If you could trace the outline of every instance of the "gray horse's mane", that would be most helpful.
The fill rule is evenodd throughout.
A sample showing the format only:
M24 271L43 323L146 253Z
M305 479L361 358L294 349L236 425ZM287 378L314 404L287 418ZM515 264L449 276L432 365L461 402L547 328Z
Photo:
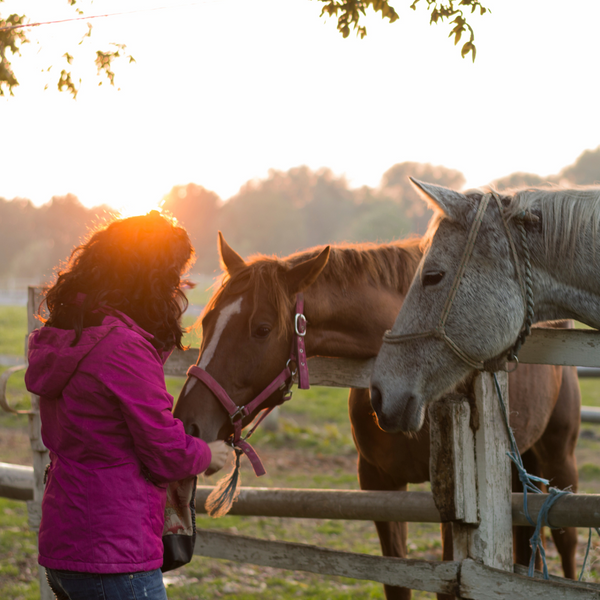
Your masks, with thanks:
M577 241L587 236L595 249L598 232L600 228L600 187L578 187L574 188L536 187L498 192L506 205L505 214L509 220L527 210L541 218L547 255L556 258L573 258ZM422 242L423 251L429 246L441 220L445 218L444 213L438 209L434 213ZM464 192L469 196L481 196L494 188L483 188Z
M573 258L577 241L585 237L592 241L595 248L597 237L597 233L600 227L600 187L581 187L568 189L560 188L541 188L523 189L514 192L507 208L506 213L509 219L519 214L524 210L539 214L541 218L547 255L557 258Z

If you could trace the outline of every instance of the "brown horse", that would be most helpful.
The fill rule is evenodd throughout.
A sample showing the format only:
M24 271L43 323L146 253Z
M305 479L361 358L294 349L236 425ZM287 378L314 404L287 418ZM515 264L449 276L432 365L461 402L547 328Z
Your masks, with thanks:
M223 283L208 305L202 318L203 340L198 364L219 382L238 406L245 405L258 395L283 369L289 354L292 337L295 293L303 290L308 324L305 340L307 355L366 359L377 355L383 334L394 322L421 256L418 239L400 241L387 245L351 245L312 249L281 259L259 255L246 262L219 237L220 250L225 272ZM510 376L510 420L528 472L550 478L554 486L577 488L577 473L574 452L580 421L580 395L575 368L523 365ZM386 433L379 428L373 414L368 389L350 390L349 409L353 435L358 452L358 472L360 487L367 490L406 490L409 483L429 481L429 432L427 423L418 434ZM183 421L187 432L209 441L227 438L233 431L226 412L206 386L193 378L188 378L178 400L174 415ZM376 522L383 555L401 557L407 556L407 523ZM575 572L576 529L570 528L551 532L561 556L565 576L574 578ZM530 553L528 541L533 529L515 527L515 562L528 565ZM451 527L443 527L443 559L452 560ZM411 592L405 588L386 586L386 598L410 598ZM282 393L275 392L266 405L278 404ZM244 420L244 426L254 417L253 413ZM515 492L520 484L514 475Z

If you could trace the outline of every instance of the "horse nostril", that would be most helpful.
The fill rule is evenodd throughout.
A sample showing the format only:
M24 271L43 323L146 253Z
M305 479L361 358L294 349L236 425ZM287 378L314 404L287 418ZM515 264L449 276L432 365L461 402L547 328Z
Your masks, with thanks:
M376 385L372 385L370 389L371 405L375 413L379 415L381 410L382 404L382 397L381 393L379 389Z
M201 437L200 436L200 430L198 426L194 421L185 428L187 434L197 438Z

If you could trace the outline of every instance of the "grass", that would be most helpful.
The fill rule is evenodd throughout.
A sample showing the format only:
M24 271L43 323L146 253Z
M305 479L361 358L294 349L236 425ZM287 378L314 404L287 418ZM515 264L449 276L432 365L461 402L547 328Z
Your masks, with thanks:
M579 381L580 388L582 396L582 405L587 406L600 407L600 386L597 379L591 378L581 378Z
M2 306L0 309L0 332L3 332L0 336L0 354L20 356L24 355L25 339L27 331L27 312L26 307L16 306Z
M351 440L346 390L331 388L294 390L294 398L279 409L279 428L274 432L259 428L252 440L268 470L264 478L255 478L247 461L243 461L242 486L358 489L356 474L356 454ZM240 564L222 560L195 557L190 564L166 575L169 599L187 600L219 597L252 600L326 598L336 600L355 598L384 599L382 586L376 583ZM216 520L199 514L197 526L258 537L322 545L331 548L378 555L381 551L372 523L348 521L252 518L229 516ZM0 498L0 598L10 600L27 600L39 597L35 549L35 535L28 529L25 504ZM600 426L585 424L577 448L581 491L600 494ZM32 464L26 417L2 414L0 418L0 461L22 464ZM0 307L1 354L21 354L25 328L25 308ZM411 558L438 560L442 556L438 525L411 523L409 527L409 549ZM18 373L9 379L8 396L16 408L28 408L29 400L23 381L23 373ZM591 378L580 380L584 405L600 406L600 384ZM551 573L560 574L559 560L553 544L549 541L547 550ZM167 387L176 398L184 381L179 378L167 378ZM587 530L580 530L579 565L582 561ZM592 560L600 558L600 539L595 536ZM412 597L418 600L435 598L431 593L415 592ZM600 574L594 566L586 577L598 581ZM428 486L411 486L413 490L425 490ZM186 325L191 324L193 317L186 317ZM208 478L204 483L215 483Z

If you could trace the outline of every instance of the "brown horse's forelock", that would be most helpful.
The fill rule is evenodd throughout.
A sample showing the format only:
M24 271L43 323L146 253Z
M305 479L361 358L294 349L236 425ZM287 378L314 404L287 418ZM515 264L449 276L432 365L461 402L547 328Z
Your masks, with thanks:
M357 282L370 280L374 284L404 292L408 289L421 256L420 239L416 237L385 244L364 243L360 244L339 244L331 247L328 262L315 285L321 280L343 287ZM205 308L202 317L228 298L250 292L253 304L249 326L259 306L261 290L269 290L269 300L273 305L278 316L278 329L280 337L291 334L293 325L292 317L295 299L291 296L284 276L285 272L297 265L315 257L323 250L324 245L296 253L282 259L273 256L255 255L247 259L245 267L232 275L225 274L217 290Z
M273 304L278 316L278 330L280 338L291 333L292 321L293 299L289 297L288 291L284 284L282 275L286 269L283 262L276 258L258 255L250 258L245 267L232 275L225 273L218 288L206 306L202 314L202 319L209 312L214 309L228 298L240 296L249 292L252 299L252 310L248 325L250 331L252 326L252 320L260 304L260 292L264 289L270 290L269 299Z

